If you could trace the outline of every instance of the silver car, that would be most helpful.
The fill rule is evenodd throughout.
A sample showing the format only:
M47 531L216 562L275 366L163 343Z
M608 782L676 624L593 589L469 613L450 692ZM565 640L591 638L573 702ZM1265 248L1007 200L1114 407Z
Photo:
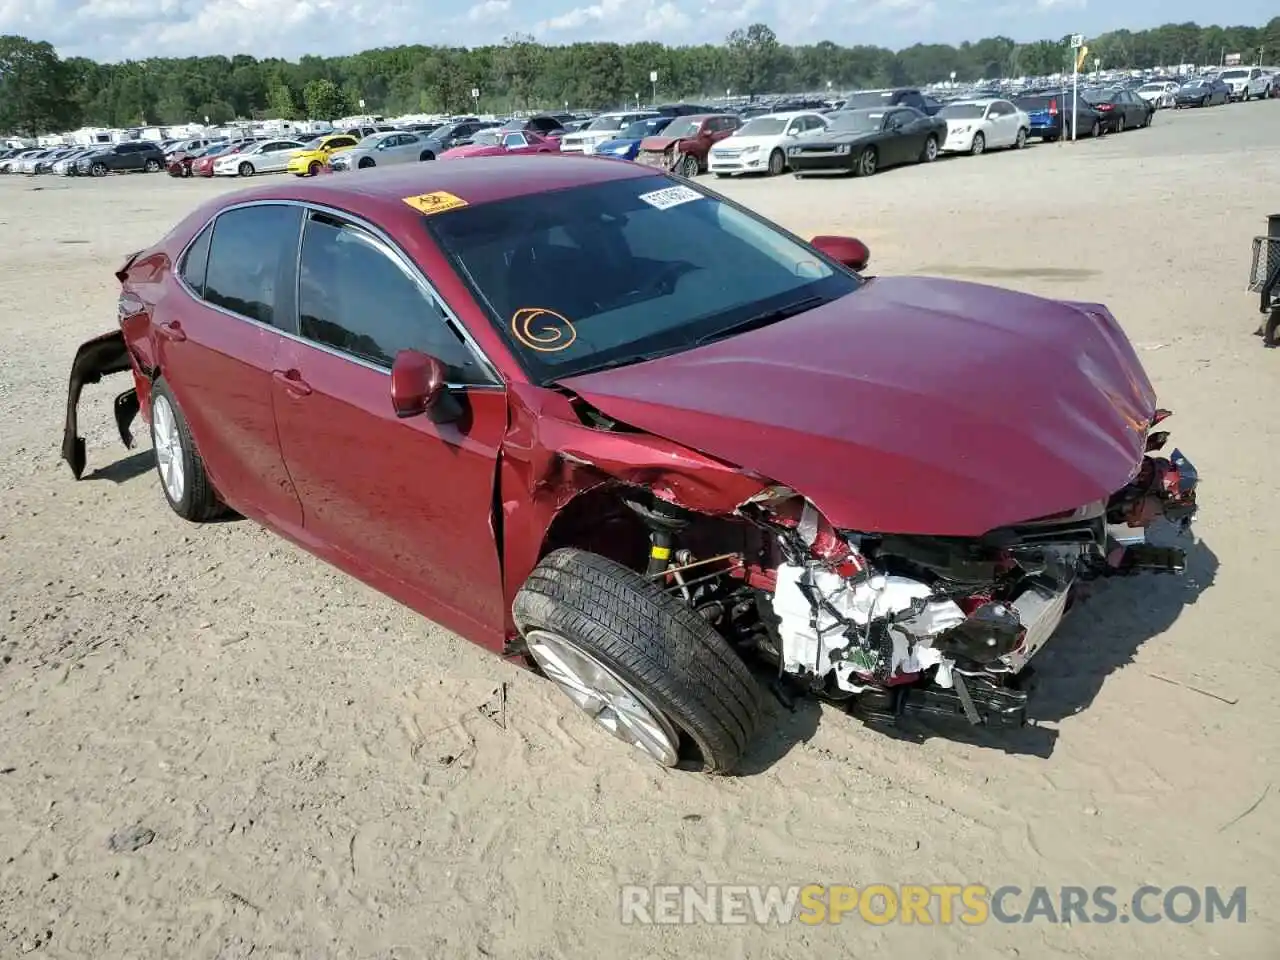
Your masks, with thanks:
M260 173L284 172L294 151L302 149L304 145L300 142L293 140L266 140L261 141L237 154L220 157L214 162L213 169L214 176L238 176L245 177Z
M391 165L435 159L436 153L427 139L416 133L401 131L376 133L363 139L354 147L333 156L329 162L334 172Z

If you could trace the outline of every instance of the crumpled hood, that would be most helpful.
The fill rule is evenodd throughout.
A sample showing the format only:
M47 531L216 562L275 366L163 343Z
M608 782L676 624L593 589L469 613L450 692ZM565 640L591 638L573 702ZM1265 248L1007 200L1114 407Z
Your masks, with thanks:
M677 140L686 138L675 138L658 135L646 137L640 142L640 149L643 151L663 152L677 142Z
M1107 497L1130 481L1140 462L1155 404L1154 391L1130 343L1105 307L1051 300L979 284L928 278L874 278L852 294L790 319L671 356L560 381L609 416L786 485L809 497L837 527L868 532L976 536L993 528L1066 511Z

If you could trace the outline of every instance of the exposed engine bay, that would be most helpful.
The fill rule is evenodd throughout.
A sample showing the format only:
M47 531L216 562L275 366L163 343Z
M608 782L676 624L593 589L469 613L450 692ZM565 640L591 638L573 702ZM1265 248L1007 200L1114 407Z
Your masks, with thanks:
M756 532L742 549L729 549L725 539L699 531L697 522L660 500L626 502L650 529L649 577L664 582L746 653L754 652L778 669L775 691L786 703L795 691L844 702L867 719L891 722L904 712L963 718L974 725L1018 726L1025 722L1031 661L1055 632L1083 582L1101 577L1153 572L1182 573L1185 551L1148 543L1147 528L1165 520L1185 534L1196 512L1197 471L1178 449L1160 456L1169 434L1148 433L1146 453L1132 480L1108 499L992 531L978 538L877 534L835 529L815 505L788 487L770 487L739 506L737 516ZM1151 425L1170 415L1160 409Z

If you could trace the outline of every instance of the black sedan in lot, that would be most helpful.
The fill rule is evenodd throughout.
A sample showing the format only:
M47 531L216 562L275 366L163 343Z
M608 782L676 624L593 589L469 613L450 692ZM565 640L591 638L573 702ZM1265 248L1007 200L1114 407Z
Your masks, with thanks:
M947 134L947 122L943 119L927 115L912 107L843 110L828 115L830 122L826 129L810 136L802 137L788 148L788 161L797 179L816 174L851 174L868 177L882 168L906 163L931 162L936 159Z
M1175 92L1175 107L1179 109L1186 107L1205 107L1228 103L1231 99L1231 88L1220 79L1215 77L1190 80Z
M1139 128L1148 126L1155 112L1155 107L1139 96L1131 89L1123 88L1111 88L1106 90L1088 91L1085 96L1100 116L1104 132L1121 132L1127 129Z

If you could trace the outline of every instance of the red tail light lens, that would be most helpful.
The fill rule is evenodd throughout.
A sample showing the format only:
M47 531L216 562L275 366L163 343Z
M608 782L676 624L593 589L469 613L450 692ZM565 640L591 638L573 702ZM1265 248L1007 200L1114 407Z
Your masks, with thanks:
M1059 113L1058 105L1056 100L1050 100L1049 111L1048 111L1051 116L1055 116Z

